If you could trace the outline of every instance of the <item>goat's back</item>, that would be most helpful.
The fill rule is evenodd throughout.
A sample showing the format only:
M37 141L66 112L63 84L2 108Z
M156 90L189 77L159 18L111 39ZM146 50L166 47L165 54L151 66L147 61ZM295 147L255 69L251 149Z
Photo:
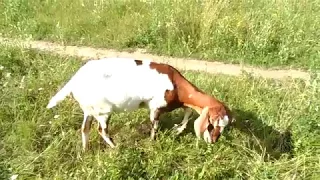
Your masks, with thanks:
M150 61L146 60L143 61L126 58L106 58L108 59L95 60L91 60L79 69L72 79L72 93L75 99L83 106L92 106L101 105L106 103L113 106L117 109L129 109L127 110L135 109L141 102L145 102L155 98L164 98L165 90L172 90L173 86L167 74L160 73L154 69L150 69Z

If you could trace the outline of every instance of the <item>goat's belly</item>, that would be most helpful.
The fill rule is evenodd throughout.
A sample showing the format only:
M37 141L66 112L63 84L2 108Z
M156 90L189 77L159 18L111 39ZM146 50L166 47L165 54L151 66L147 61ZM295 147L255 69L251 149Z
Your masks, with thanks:
M128 101L118 104L114 104L112 108L114 110L112 111L119 112L128 112L136 110L142 107L146 107L146 102L145 102L141 100L130 100L132 101Z
M100 102L90 103L85 103L87 104L82 103L81 106L83 110L84 110L88 113L93 115L106 114L112 112L130 112L138 109L142 107L147 107L142 105L144 105L147 104L143 101L130 101L116 104L108 102L109 101L98 101Z
M100 111L102 113L108 111L122 112L125 111L133 111L138 109L141 107L146 107L146 104L148 104L149 99L142 98L140 97L129 97L123 96L125 97L113 96L100 98L93 96L87 96L86 98L78 99L81 101L80 104L86 106L95 107L96 111Z

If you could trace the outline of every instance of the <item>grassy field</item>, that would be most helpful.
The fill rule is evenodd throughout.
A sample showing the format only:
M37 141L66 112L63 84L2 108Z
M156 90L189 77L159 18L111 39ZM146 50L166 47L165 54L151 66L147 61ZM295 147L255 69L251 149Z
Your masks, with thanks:
M82 63L77 59L50 55L31 50L14 49L0 46L0 97L0 179L6 179L13 174L19 174L18 179L173 179L319 179L320 158L319 145L320 134L319 121L320 116L319 109L320 105L319 80L315 79L309 87L298 81L269 81L248 76L237 78L226 76L212 75L195 72L182 72L186 77L206 92L211 94L224 101L231 107L237 118L235 126L224 132L219 142L213 145L207 145L202 140L197 148L191 121L184 135L176 136L172 130L173 124L181 121L183 116L182 111L178 110L161 117L161 127L157 141L149 141L149 131L147 127L149 123L147 110L142 109L136 112L115 114L111 117L110 126L111 134L119 145L116 149L111 149L101 141L95 126L92 130L90 138L91 149L86 153L81 153L81 140L80 129L82 121L82 112L75 101L71 99L65 100L53 110L44 109L49 99L69 78ZM193 120L198 116L194 115Z
M97 0L45 0L0 0L0 30L2 36L23 37L31 37L38 40L49 40L71 44L95 46L121 49L141 47L157 53L175 56L190 57L223 61L231 63L242 63L268 67L275 66L320 69L320 46L319 42L320 36L320 0L303 0L281 1L267 0L219 1L203 0L199 1L189 0L180 1L122 0L115 1Z

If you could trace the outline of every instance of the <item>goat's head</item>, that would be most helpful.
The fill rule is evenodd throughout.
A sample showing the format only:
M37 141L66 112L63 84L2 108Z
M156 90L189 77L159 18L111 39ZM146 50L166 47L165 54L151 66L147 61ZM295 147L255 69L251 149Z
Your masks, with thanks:
M200 132L203 132L204 140L208 143L213 143L217 142L220 137L220 136L224 129L230 122L231 118L229 114L223 106L218 106L216 107L207 107L203 108L201 113L198 119L197 120L199 124L198 127Z

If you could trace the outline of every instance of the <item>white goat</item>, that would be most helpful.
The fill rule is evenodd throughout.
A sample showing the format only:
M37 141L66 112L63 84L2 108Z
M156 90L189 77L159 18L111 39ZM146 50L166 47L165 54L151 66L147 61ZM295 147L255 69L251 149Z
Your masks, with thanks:
M194 109L201 115L197 120L195 124L195 130L198 137L205 131L205 140L208 142L216 141L219 137L224 127L228 124L229 118L228 119L229 112L227 108L220 102L214 98L205 94L184 78L176 69L169 65L152 62L148 60L141 61L128 58L107 58L99 60L91 60L81 67L71 79L50 101L46 108L51 108L55 106L67 96L71 93L78 102L84 113L84 119L82 125L82 137L83 149L86 150L88 146L89 134L91 123L93 117L99 122L99 133L105 141L113 148L115 146L108 134L108 122L111 112L130 111L138 109L142 104L146 104L150 110L150 119L153 125L150 138L154 139L156 131L158 127L159 117L163 112L168 112L181 107L185 109L185 114L181 126L177 128L179 134L185 129L192 111L190 108ZM208 131L209 124L214 124L217 130ZM207 107L203 113L201 110Z

